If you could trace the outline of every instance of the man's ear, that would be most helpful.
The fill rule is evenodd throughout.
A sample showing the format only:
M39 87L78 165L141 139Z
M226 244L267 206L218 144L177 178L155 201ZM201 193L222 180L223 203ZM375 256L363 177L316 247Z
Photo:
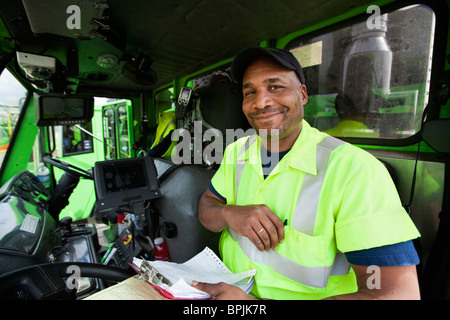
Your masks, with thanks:
M302 102L304 106L308 101L308 97L306 85L302 84L301 85L300 90L302 97Z

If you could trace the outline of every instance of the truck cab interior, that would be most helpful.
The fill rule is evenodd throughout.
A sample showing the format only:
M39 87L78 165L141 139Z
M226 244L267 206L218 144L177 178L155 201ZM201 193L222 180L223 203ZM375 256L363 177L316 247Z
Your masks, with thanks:
M422 299L450 299L450 231L449 216L450 90L449 1L297 0L208 1L204 0L150 1L89 0L75 3L68 0L2 0L0 4L0 247L0 298L5 299L82 299L136 274L129 264L133 257L152 257L155 237L164 237L172 262L185 262L207 246L218 253L219 234L208 231L198 222L198 202L220 164L223 148L251 128L241 110L242 90L230 77L230 65L236 53L249 46L277 47L291 50L303 66L309 97L304 118L310 125L366 150L383 162L390 172L403 203L422 236L415 244L421 260L417 267ZM341 129L348 116L355 113L364 119L363 127ZM74 272L81 276L82 284L74 288L70 282ZM111 246L118 248L118 254L104 262ZM7 99L17 89L18 93L10 103Z

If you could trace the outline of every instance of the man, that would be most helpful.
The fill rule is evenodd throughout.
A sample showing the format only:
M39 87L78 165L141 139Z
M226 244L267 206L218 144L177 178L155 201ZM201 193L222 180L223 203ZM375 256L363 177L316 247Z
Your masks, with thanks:
M220 249L224 263L234 272L257 268L252 294L258 298L276 299L371 298L414 299L420 297L415 266L419 260L410 240L418 237L419 233L402 207L393 183L384 167L369 153L311 128L303 119L303 107L308 100L303 72L297 60L289 51L252 47L239 52L232 65L232 75L235 81L242 83L243 99L242 109L249 122L259 135L240 139L226 148L221 166L199 202L199 220L210 231L221 232ZM236 287L224 284L196 283L196 287L211 294L214 299L247 299L252 298ZM263 159L265 155L271 161L270 165Z

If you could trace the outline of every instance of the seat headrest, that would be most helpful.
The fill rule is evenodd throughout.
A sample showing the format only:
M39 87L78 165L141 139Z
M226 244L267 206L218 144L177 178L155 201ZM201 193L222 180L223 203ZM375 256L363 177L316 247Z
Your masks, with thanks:
M219 130L224 134L226 129L248 129L250 126L245 116L242 111L242 92L239 85L229 82L223 82L212 86L203 88L199 90L200 102L200 109L203 120L211 126Z

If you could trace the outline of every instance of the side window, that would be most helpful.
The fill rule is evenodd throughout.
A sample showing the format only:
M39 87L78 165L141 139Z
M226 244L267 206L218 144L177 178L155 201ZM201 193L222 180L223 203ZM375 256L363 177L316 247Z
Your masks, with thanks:
M21 111L27 91L11 74L6 68L0 75L0 167L2 164L9 144Z
M116 106L116 112L117 138L118 158L130 158L131 156L132 140L130 139L132 136L132 129L129 119L131 111L130 106L125 103Z
M305 108L305 119L312 125L332 135L343 137L362 137L386 139L399 139L408 137L416 133L420 128L420 123L423 111L428 102L428 96L435 17L434 13L429 7L422 5L413 5L381 15L377 25L372 25L370 20L365 21L325 34L308 39L300 38L292 41L287 46L299 60L304 69L309 97L309 101Z
M159 91L155 96L155 109L157 114L161 112L175 108L175 104L174 102L175 98L174 94L173 89L171 86L170 88Z
M88 153L93 152L93 142L92 136L88 133L92 132L92 123L88 123L84 125L62 126L63 148L63 156L76 155L74 154Z
M129 100L106 99L106 102L101 102L102 98L99 98L99 102L98 107L101 112L101 116L103 143L103 149L105 160L116 159L129 158L134 156L133 143L134 145L134 130L132 102ZM95 115L93 121L97 126L97 121L101 121Z
M106 160L117 159L116 149L117 150L116 146L115 123L114 108L110 106L103 108L102 114L103 128L104 152Z

